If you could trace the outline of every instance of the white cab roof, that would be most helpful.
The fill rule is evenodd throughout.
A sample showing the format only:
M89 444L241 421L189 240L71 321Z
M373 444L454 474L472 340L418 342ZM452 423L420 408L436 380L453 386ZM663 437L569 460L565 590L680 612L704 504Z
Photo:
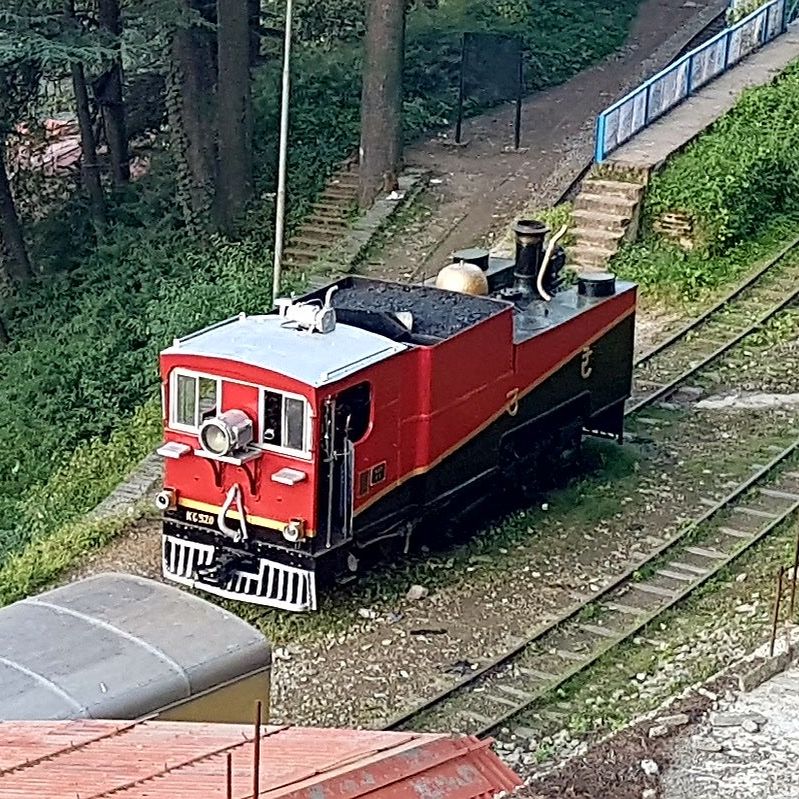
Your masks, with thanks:
M339 322L331 333L324 333L300 331L278 315L260 315L256 316L241 316L178 340L161 354L175 356L186 355L219 358L266 369L314 387L319 387L342 379L408 348L405 344L394 342L389 338Z

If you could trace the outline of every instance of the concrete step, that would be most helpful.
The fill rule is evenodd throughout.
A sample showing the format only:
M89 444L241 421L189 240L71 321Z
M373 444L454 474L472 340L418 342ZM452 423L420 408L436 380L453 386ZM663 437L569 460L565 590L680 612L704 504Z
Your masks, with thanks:
M344 219L348 219L350 215L350 206L328 200L317 200L313 205L310 214L322 213L330 217Z
M359 185L359 178L357 173L348 173L344 174L338 174L333 176L327 184L329 186L336 186L357 189Z
M623 181L617 181L605 179L590 178L584 182L583 187L589 193L621 197L637 200L641 197L644 187L640 184Z
M624 236L624 229L611 230L600 228L590 227L578 227L572 229L571 233L577 244L585 244L598 245L607 249L611 249L615 252Z
M631 198L600 194L594 192L582 191L575 200L574 211L594 211L602 213L632 217L635 208L638 202L638 198Z
M324 251L330 249L341 237L332 238L330 237L320 237L312 232L302 230L299 234L291 238L289 245L292 249L295 245L299 245L303 249L316 250L319 255Z
M580 264L589 267L603 267L607 265L608 261L616 252L616 250L594 245L582 244L577 244L568 248L567 253L570 263Z
M308 262L319 260L321 254L318 249L314 249L306 245L292 245L287 248L284 253L284 257L288 260L295 261L300 260L304 260Z
M324 199L331 199L337 201L346 201L347 203L354 204L357 198L357 192L354 188L339 186L328 186L322 191L320 197Z
M631 214L627 215L622 215L614 213L607 213L597 210L576 209L572 214L572 218L576 227L581 228L589 228L610 230L614 231L619 230L624 230L629 224L631 220Z
M331 233L343 232L347 230L351 227L349 221L339 216L332 216L322 212L315 212L309 219L313 227L319 227L323 228Z

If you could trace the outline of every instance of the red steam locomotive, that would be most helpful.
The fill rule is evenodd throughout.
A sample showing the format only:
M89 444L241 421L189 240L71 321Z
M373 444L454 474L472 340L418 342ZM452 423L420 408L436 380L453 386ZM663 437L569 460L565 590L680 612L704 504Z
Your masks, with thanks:
M316 609L318 582L355 573L362 548L394 536L409 538L422 521L471 506L499 487L547 472L552 457L578 445L585 432L622 438L624 405L631 389L636 287L605 273L580 276L575 285L563 285L564 254L551 238L545 253L547 227L535 221L516 225L516 258L456 264L441 271L436 285L410 285L349 276L296 301L280 300L272 314L232 318L176 341L161 354L165 434L165 487L156 500L163 513L163 572L168 579L222 596L294 611Z

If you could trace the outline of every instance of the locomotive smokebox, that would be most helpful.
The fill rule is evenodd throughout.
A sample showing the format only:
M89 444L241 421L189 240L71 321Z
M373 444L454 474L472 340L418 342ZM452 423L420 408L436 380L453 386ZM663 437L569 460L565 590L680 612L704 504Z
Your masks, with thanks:
M516 242L516 260L514 272L514 292L520 294L523 299L530 299L536 295L536 282L544 257L544 242L549 229L545 223L535 220L522 220L516 223L514 230Z

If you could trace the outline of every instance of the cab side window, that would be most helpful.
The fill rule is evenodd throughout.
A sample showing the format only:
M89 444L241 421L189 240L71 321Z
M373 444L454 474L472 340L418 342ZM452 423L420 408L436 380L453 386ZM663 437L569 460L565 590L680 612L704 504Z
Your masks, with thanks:
M262 444L292 454L307 456L310 449L308 439L308 407L305 399L288 395L281 392L265 389L262 396Z
M219 414L220 379L201 375L184 372L174 372L172 376L172 399L170 417L170 425L175 428L192 432L198 431L200 426L205 420Z

